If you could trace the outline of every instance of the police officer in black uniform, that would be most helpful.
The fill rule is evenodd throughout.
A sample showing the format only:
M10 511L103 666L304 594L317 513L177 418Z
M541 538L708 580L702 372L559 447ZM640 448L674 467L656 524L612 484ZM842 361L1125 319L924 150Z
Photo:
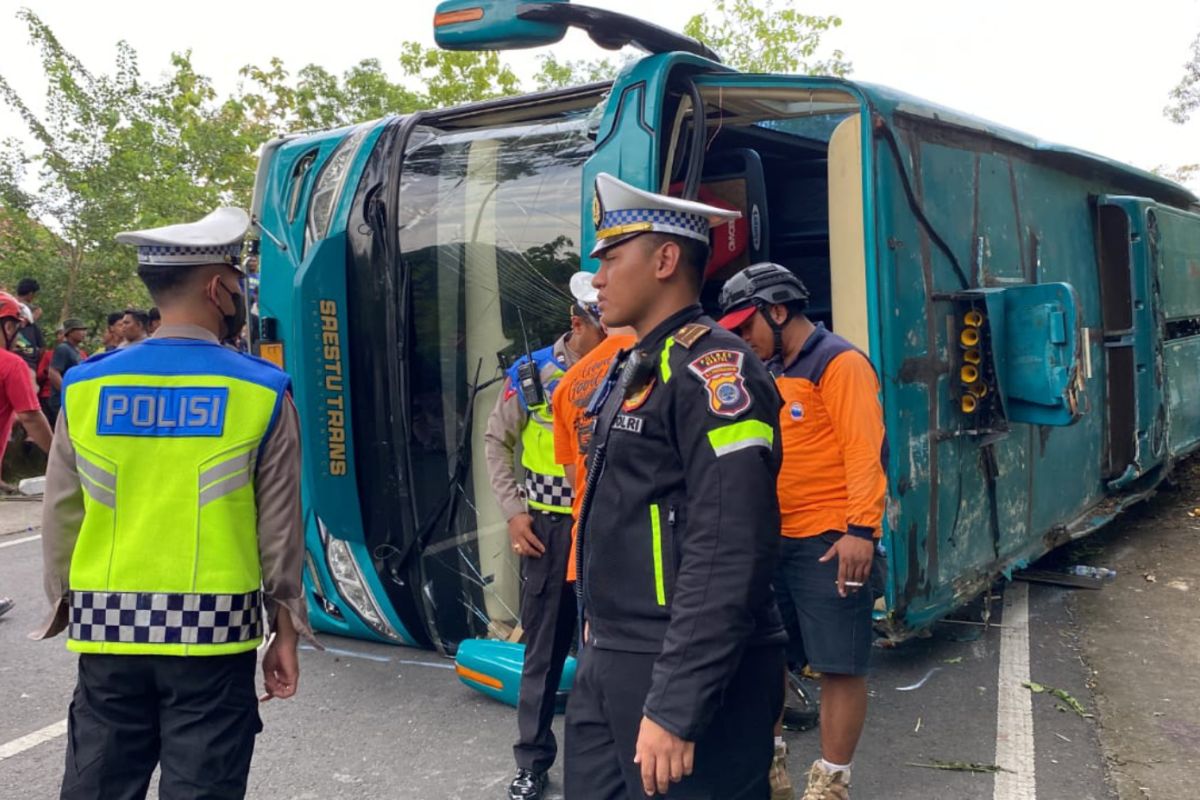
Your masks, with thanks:
M566 721L565 795L572 800L613 800L658 795L674 798L768 798L774 722L783 701L784 633L769 586L777 558L780 519L775 486L780 462L778 393L765 367L740 339L716 326L698 305L711 221L735 218L738 213L642 191L603 173L595 181L599 303L605 325L633 325L640 338L634 349L620 355L590 404L596 418L579 529L579 592L586 633Z

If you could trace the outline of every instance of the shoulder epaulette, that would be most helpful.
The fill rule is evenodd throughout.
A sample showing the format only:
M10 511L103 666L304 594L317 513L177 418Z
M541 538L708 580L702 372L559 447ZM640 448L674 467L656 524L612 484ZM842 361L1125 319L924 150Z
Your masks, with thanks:
M711 329L709 326L694 322L685 325L676 332L673 337L676 344L689 349L705 335L709 333Z

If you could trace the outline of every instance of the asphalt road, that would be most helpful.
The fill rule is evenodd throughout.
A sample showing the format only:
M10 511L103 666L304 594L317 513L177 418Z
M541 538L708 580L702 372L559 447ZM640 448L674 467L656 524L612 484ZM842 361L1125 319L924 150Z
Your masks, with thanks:
M1033 695L1013 682L1027 679L1063 689L1091 706L1063 589L1017 584L1009 588L1010 601L1028 590L1028 675L1022 675L1019 647L1006 643L1005 678L1001 681L1002 636L1020 644L1025 629L1015 615L988 629L968 624L940 624L932 637L876 653L869 721L854 769L854 798L912 799L1085 800L1108 798L1094 723L1067 711L1049 695ZM265 800L325 800L329 798L416 798L422 800L500 798L510 774L515 713L459 684L447 662L427 652L325 637L327 652L303 651L300 691L295 700L270 702L261 707L265 728L257 743L248 796ZM43 616L40 544L28 521L37 509L0 502L0 593L15 597L17 606L0 620L0 800L37 800L55 797L64 759L63 724L74 681L75 659L59 641L36 643L25 638ZM816 732L790 734L792 772L797 783L818 749ZM1010 757L1002 775L947 771L911 765L941 762L993 763ZM552 787L562 786L556 769ZM900 691L925 679L918 689Z

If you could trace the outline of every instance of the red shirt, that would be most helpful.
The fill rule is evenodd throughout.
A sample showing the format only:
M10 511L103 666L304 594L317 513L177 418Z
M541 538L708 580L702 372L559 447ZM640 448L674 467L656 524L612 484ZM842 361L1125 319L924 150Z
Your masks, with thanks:
M7 350L0 350L0 461L1 463L11 432L14 418L17 413L40 410L39 402L36 394L28 365L21 357Z
M36 372L36 376L38 384L38 397L44 399L48 399L51 395L53 388L49 380L49 368L53 352L53 348L46 348L41 355Z

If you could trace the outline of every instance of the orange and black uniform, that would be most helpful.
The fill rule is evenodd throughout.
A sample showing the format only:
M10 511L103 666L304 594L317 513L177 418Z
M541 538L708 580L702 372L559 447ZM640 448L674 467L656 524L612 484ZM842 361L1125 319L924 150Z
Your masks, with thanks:
M784 455L778 484L783 536L797 538L816 536L829 531L848 532L867 537L879 538L886 499L885 436L877 375L867 358L847 341L818 325L796 358L776 380L783 402L780 422Z
M857 675L866 673L871 641L872 592L864 590L841 597L836 593L837 560L819 564L820 557L844 534L877 540L881 534L887 487L886 469L887 445L877 376L868 358L847 341L818 324L795 359L775 378L783 402L780 417L783 458L778 485L783 546L775 588L791 641L790 659L822 672ZM877 551L872 583L882 574L882 555Z
M559 465L575 467L575 489L572 499L572 516L578 520L587 471L586 456L594 419L586 414L592 395L604 379L613 360L621 350L631 348L637 339L630 335L610 335L569 369L560 381L552 402L553 407L555 460ZM574 582L576 578L576 549L575 544L576 522L572 530L572 545L567 568L567 581Z

